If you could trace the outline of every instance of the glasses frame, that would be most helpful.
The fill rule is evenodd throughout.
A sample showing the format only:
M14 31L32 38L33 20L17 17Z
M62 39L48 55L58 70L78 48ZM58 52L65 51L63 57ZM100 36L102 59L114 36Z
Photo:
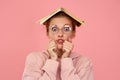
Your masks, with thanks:
M64 34L68 34L73 31L73 27L68 24L65 24L61 29L56 25L50 25L49 30L51 33L56 34L61 30ZM55 27L59 30L55 32L51 29L54 27ZM67 25L70 29L71 30L67 31L64 30Z

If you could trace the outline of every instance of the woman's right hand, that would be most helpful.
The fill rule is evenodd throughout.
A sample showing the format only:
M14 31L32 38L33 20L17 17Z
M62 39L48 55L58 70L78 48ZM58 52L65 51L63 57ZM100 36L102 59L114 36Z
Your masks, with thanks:
M58 57L56 51L56 44L54 40L51 40L47 46L47 50L49 54L51 59L56 60L57 60Z

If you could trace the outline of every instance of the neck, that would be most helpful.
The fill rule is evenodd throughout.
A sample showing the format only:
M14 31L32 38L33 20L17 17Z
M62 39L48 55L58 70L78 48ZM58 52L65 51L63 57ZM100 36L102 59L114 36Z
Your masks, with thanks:
M63 50L62 49L58 49L57 52L58 58L61 58L63 54Z

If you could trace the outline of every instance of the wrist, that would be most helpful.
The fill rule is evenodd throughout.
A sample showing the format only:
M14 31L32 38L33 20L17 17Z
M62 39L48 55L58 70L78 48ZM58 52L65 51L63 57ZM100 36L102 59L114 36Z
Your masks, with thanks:
M68 58L70 54L70 53L67 52L63 54L62 57L63 58Z
M52 60L57 60L59 58L55 57L51 57Z
M64 58L68 58L67 54L66 56L62 56L62 60Z

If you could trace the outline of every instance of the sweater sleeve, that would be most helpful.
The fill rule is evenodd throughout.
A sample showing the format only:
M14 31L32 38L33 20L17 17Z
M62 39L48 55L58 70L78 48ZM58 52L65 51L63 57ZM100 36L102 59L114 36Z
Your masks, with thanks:
M55 80L56 79L56 75L58 66L58 62L53 60L49 59L46 60L44 64L44 62L43 58L35 54L32 54L28 55L26 60L25 67L23 74L22 80Z
M78 69L75 68L73 64L73 62L71 58L65 58L61 60L61 76L62 80L95 80L93 79L93 75L91 61L87 59L85 59L81 62L82 61L77 61L76 67L77 65L78 67Z

